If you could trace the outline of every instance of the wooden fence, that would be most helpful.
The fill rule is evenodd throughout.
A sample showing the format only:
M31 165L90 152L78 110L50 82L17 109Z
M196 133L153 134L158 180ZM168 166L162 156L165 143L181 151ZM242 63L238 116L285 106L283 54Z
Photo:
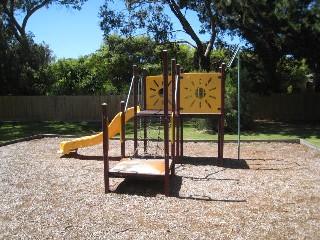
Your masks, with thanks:
M0 96L0 121L100 121L102 116L101 109L101 104L106 102L108 105L109 113L111 117L115 116L120 110L120 102L126 100L126 96L122 95L116 96Z
M0 121L89 121L101 121L101 104L107 102L111 118L119 112L120 106L120 102L126 100L126 95L120 95L116 96L0 96ZM285 120L320 120L320 93L312 93L298 94L274 94L270 96L251 96L251 106L253 110L253 118L258 119ZM132 98L128 105L132 107Z
M320 120L320 93L294 93L290 94L274 94L270 96L253 96L251 102L252 102L251 106L253 109L253 115L254 119L260 119L283 120L307 120L309 121Z

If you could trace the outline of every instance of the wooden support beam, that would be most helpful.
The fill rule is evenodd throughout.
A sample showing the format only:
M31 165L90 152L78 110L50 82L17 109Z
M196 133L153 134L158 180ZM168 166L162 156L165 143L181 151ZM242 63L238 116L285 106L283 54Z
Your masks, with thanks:
M172 175L176 174L175 173L175 159L176 161L175 152L175 124L176 126L175 120L176 116L175 101L175 90L176 66L176 61L175 59L171 59L171 112L172 110L171 119L171 158L173 161L172 171Z
M219 132L218 139L219 137L218 144L218 158L219 162L218 165L222 167L223 166L224 166L223 154L224 140L224 127L225 109L225 77L226 79L225 72L225 67L226 67L225 63L223 63L220 70L221 72L221 115L219 121Z
M163 90L164 110L164 145L165 165L165 185L164 187L166 196L169 196L170 189L169 188L170 183L169 182L169 174L170 170L169 161L169 145L168 124L168 55L167 50L163 50L162 54L163 62Z
M133 82L134 90L133 94L134 100L134 156L137 156L138 154L138 140L137 131L138 123L137 114L138 96L138 84L137 69L137 65L133 65Z
M121 148L121 158L124 158L125 156L125 102L123 101L122 100L120 104L121 120L120 134Z
M108 150L109 146L108 145L109 141L108 136L108 113L107 105L108 104L104 103L102 105L102 113L103 117L102 121L103 137L103 152L104 170L104 179L105 189L105 193L109 193L110 192L109 177L109 167Z

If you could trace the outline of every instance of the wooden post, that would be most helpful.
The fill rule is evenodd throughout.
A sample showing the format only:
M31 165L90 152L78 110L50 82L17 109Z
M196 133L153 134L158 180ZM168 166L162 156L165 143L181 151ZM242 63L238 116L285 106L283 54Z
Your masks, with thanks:
M176 73L178 77L178 81L176 85L177 89L176 104L176 153L176 158L177 162L179 162L180 154L180 78L181 68L180 64L177 64L176 67Z
M142 72L142 76L143 85L142 83L143 89L142 88L143 99L143 110L146 110L147 106L146 89L146 84L147 70L144 68ZM144 115L143 120L144 138L144 153L148 152L147 151L147 119Z
M102 105L102 113L103 117L102 121L103 137L103 151L104 169L104 179L105 189L105 193L109 193L110 192L109 177L109 167L108 154L108 150L109 146L108 145L109 141L108 136L108 114L107 105L108 104L104 103Z
M124 158L125 156L125 102L123 101L122 100L120 104L121 120L120 133L121 149L121 158Z
M183 140L184 142L183 135L183 122L184 124L183 119L183 118L180 114L180 156L183 156L184 152L183 154Z
M224 126L225 108L225 63L223 63L221 67L221 115L219 121L219 134L218 139L219 137L218 146L218 155L219 163L218 163L221 168L224 164L223 157L224 137Z
M133 94L134 100L134 156L137 156L138 154L138 141L137 130L138 124L137 113L138 95L138 86L137 69L137 65L133 65L133 78L134 90Z
M171 139L171 158L173 162L172 173L174 176L175 172L175 118L176 114L175 105L175 86L176 68L176 61L175 59L171 59L171 101L171 112L172 110L171 119L171 132L172 130Z
M181 102L180 95L180 82L182 78L181 74L183 70L181 66L178 63L177 65L177 72L179 79L177 89L178 87L177 98L177 105L178 109L177 110L179 117L179 128L180 126L179 139L178 144L180 145L179 148L179 157L182 156L183 156L183 118L181 114L180 113L181 107L180 100Z
M163 90L164 96L164 146L165 166L165 185L164 187L166 196L169 196L169 174L170 170L169 161L169 146L168 125L168 65L167 54L167 50L163 50L162 54L163 62L163 82L164 92Z

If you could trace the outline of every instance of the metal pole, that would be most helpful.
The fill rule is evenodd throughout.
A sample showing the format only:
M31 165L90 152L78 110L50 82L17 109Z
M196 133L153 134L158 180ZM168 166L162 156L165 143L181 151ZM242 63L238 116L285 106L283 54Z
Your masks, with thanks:
M241 100L240 95L241 91L240 86L240 52L241 52L239 49L238 54L238 161L240 158L240 137L241 123L240 119L241 113Z

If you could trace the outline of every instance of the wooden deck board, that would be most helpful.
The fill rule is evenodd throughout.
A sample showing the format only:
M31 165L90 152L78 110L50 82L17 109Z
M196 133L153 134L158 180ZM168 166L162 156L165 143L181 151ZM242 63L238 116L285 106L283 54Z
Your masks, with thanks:
M163 159L143 159L135 158L131 159L127 158L124 158L109 170L110 176L111 177L136 177L138 178L139 176L144 177L164 177L165 175L165 160ZM169 160L169 168L170 170L172 165L172 161L170 158Z

